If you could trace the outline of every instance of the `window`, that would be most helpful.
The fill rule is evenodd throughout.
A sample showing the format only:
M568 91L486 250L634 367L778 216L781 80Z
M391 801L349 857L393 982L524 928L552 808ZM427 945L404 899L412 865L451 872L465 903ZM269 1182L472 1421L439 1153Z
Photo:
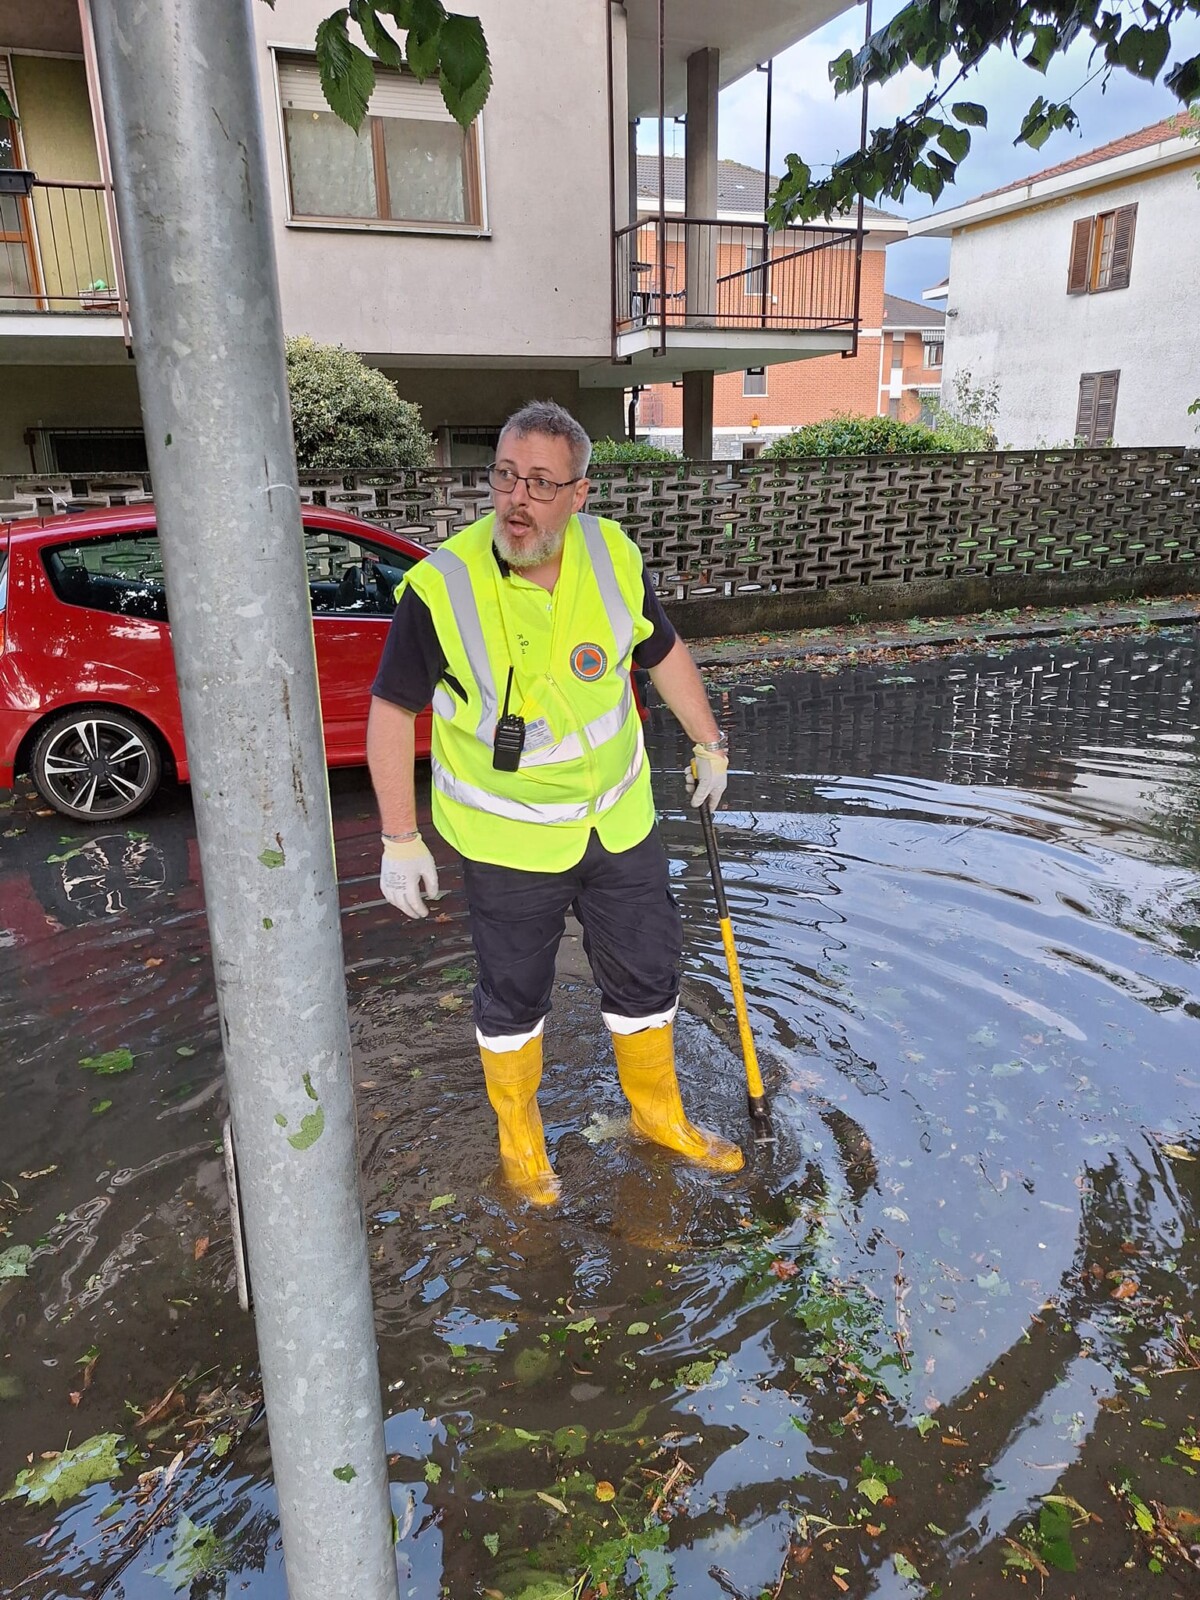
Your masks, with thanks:
M1111 443L1115 436L1115 417L1120 371L1095 372L1081 375L1075 433L1077 439L1088 446L1102 446Z
M24 437L32 451L36 470L47 474L62 473L79 475L97 472L144 472L149 469L144 432L139 428L31 428Z
M940 338L931 338L926 336L923 341L923 364L926 369L933 368L939 368L943 365L944 347L944 341Z
M898 420L900 416L900 396L894 396L888 400L888 409L887 413L888 417L894 420Z
M414 561L397 550L361 541L336 530L305 526L305 552L311 603L314 614L371 615L390 617L395 609L395 590Z
M168 622L160 549L156 531L148 529L103 540L90 540L79 544L55 546L43 553L49 581L57 597L66 604L158 622Z
M477 229L483 225L477 123L464 132L448 113L436 82L419 83L411 74L376 68L376 83L362 127L357 134L328 109L315 64L308 58L280 57L278 71L293 219L322 221L383 222L420 227Z
M768 395L766 367L757 367L744 370L743 379L743 397L764 397Z
M1067 291L1071 295L1101 292L1129 287L1137 208L1135 204L1076 220L1073 226Z
M769 268L766 264L764 249L760 246L748 245L744 247L744 294L749 297L761 298L764 294L766 286L766 278Z

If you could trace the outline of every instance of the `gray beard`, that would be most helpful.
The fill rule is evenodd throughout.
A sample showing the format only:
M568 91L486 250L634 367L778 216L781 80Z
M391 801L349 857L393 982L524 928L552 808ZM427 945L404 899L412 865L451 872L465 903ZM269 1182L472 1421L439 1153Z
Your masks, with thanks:
M494 532L495 543L501 555L509 566L518 571L534 568L554 559L561 552L565 539L565 527L556 533L544 533L531 545L527 544L517 551L511 547L506 527L498 519Z

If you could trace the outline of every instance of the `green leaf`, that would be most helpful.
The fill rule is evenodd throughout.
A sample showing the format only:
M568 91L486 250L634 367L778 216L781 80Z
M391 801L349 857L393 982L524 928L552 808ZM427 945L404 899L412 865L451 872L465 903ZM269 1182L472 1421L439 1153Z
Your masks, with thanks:
M440 52L440 32L447 15L439 0L413 0L405 47L407 64L410 70L422 81L438 71Z
M120 1469L121 1434L106 1433L93 1436L71 1449L61 1452L49 1460L40 1461L19 1473L13 1485L1 1499L6 1500L23 1497L32 1505L52 1504L59 1506L94 1484L111 1480Z
M426 1482L432 1485L439 1483L442 1475L442 1469L440 1465L431 1461L425 1463L424 1472L424 1477Z
M894 1567L898 1575L906 1579L920 1582L920 1574L918 1570L908 1558L901 1553L895 1553L892 1558Z
M109 1099L103 1099L96 1103L91 1109L91 1115L98 1116L103 1114L112 1107L113 1102Z
M937 141L955 163L961 162L969 151L971 144L971 136L966 130L944 124L937 136Z
M227 1432L222 1432L213 1439L210 1446L211 1453L220 1460L228 1454L232 1444L232 1435Z
M370 57L349 39L347 31L348 9L343 8L323 20L317 28L316 45L319 72L323 91L332 111L357 132L361 127L375 82L374 66ZM282 865L282 853L267 850L258 858L267 866ZM279 860L265 859L278 854Z
M28 1277L27 1267L32 1254L32 1247L27 1245L17 1245L0 1252L0 1282Z
M454 1204L456 1197L454 1192L450 1192L436 1197L430 1202L429 1209L430 1213Z
M646 1334L650 1331L650 1326L647 1322L641 1321L635 1321L628 1326L627 1333L634 1336Z
M315 1112L307 1114L301 1119L300 1130L296 1133L288 1136L288 1143L299 1152L311 1147L322 1136L325 1125L325 1117L323 1108L319 1107Z
M485 66L479 77L461 91L450 81L444 71L440 74L439 83L444 102L457 122L464 128L469 127L483 108L491 89L491 75L490 66Z
M961 123L987 128L988 123L988 113L985 107L975 102L956 102L951 108L951 113Z
M230 1554L227 1544L220 1539L213 1528L196 1524L184 1513L176 1524L171 1553L166 1562L147 1571L150 1575L162 1577L174 1591L188 1590L199 1579L224 1573L230 1564Z
M475 83L488 67L489 59L482 29L478 18L458 15L448 15L441 24L439 39L439 62L442 75L460 94Z
M497 1556L500 1542L498 1534L493 1532L483 1536L482 1543L494 1559Z
M340 1467L332 1469L332 1476L341 1482L347 1484L354 1480L357 1476L357 1472L353 1465L348 1463Z
M261 852L258 858L261 864L268 869L278 868L285 863L285 853L280 849L275 849L267 847ZM327 87L326 95L330 102L331 106L343 120L349 122L350 118L342 113L334 103ZM357 129L362 120L360 115L358 122L351 124ZM367 95L369 99L370 90L368 88ZM372 70L372 87L373 85L373 68Z
M857 1486L857 1491L874 1505L886 1498L889 1492L888 1485L878 1478L872 1477L860 1481Z
M95 1056L80 1058L79 1065L82 1069L91 1071L99 1075L117 1075L130 1071L134 1064L134 1056L128 1048L122 1047Z
M367 46L385 66L397 69L403 66L403 54L398 44L380 21L374 6L367 0L350 0L349 13L361 30Z
M1070 1513L1064 1506L1056 1504L1044 1504L1039 1512L1038 1527L1038 1539L1039 1551L1044 1562L1058 1570L1071 1572L1076 1570L1076 1559L1070 1540L1072 1523Z

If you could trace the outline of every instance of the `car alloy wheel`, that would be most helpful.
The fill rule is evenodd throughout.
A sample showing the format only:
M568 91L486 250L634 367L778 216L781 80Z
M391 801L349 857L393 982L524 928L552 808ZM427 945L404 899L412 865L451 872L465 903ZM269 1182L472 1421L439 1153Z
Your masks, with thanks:
M161 756L155 739L140 722L116 710L78 710L56 718L43 729L33 748L30 773L40 796L59 813L80 820L114 820L132 815L146 804L158 788L162 772Z

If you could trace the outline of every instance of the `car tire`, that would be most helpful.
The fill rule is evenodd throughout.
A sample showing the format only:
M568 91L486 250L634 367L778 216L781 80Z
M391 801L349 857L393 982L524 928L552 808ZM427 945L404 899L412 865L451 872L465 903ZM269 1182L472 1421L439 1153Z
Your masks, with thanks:
M126 818L141 810L158 790L162 776L162 756L155 736L143 722L118 710L82 707L51 719L38 734L30 756L30 775L40 797L56 811L75 820L105 822Z

